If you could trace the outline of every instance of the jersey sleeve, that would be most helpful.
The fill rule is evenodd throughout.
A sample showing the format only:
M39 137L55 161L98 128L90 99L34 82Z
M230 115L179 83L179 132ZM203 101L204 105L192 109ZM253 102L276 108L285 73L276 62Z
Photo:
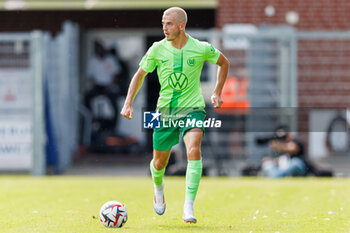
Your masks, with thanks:
M206 59L204 59L208 61L212 64L216 64L218 59L220 55L220 51L218 50L210 44L205 42L204 44L205 46L205 55Z
M144 56L139 64L139 65L145 72L149 73L153 72L157 65L157 64L155 56L155 44L153 44L148 50L146 54Z

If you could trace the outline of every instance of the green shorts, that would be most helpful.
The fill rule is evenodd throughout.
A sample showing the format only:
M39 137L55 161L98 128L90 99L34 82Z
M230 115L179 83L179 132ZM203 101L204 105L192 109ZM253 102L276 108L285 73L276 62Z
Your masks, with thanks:
M170 126L169 122L164 125L161 121L161 127L157 129L154 129L153 136L153 149L160 151L166 151L171 149L175 145L179 143L180 130L183 138L188 131L193 128L199 128L203 130L203 134L205 131L204 126L198 127L195 122L200 121L204 121L206 116L205 112L201 111L195 111L190 113L184 117L180 119L172 121L174 122ZM180 121L186 123L180 126L179 124ZM185 124L190 121L191 123Z

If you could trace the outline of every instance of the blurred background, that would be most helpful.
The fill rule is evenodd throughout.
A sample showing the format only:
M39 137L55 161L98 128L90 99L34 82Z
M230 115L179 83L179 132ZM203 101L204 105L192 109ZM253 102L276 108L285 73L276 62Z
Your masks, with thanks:
M205 0L179 1L135 0L77 0L71 1L8 0L0 2L0 173L27 173L35 175L55 174L112 175L148 175L148 164L152 157L152 133L143 129L142 117L144 108L154 109L158 98L159 86L156 73L149 74L134 103L134 118L129 121L119 116L129 83L142 57L153 42L163 39L161 20L164 9L173 6L183 7L188 15L187 33L198 39L208 41L225 54L231 63L227 84L223 94L225 108L219 111L207 110L208 116L224 120L222 129L208 131L202 144L205 169L204 174L212 176L221 175L235 176L244 175L259 175L260 160L273 153L267 143L257 143L259 138L271 135L278 124L287 125L293 136L303 142L305 156L320 170L329 171L336 176L350 176L350 164L349 110L350 102L350 49L349 14L350 6L346 0ZM216 67L205 63L201 78L203 95L208 104L216 81ZM181 175L186 162L184 145L180 143L173 150L169 173Z

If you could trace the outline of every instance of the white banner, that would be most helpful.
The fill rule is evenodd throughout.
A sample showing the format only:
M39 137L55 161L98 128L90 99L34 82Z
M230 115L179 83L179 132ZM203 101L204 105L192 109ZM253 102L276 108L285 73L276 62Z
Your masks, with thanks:
M33 146L32 119L31 113L32 103L32 91L30 71L28 70L20 70L4 69L0 71L0 170L29 170L32 166L32 150Z

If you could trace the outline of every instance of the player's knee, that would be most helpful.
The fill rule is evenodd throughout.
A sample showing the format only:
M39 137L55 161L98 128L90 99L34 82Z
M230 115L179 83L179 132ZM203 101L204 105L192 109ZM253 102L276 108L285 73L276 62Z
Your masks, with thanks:
M153 163L155 169L159 170L163 169L166 165L166 162L158 159L159 160L154 160Z
M187 153L190 155L199 155L199 157L201 153L201 149L200 146L197 146L193 145L195 146L190 146L188 149Z

